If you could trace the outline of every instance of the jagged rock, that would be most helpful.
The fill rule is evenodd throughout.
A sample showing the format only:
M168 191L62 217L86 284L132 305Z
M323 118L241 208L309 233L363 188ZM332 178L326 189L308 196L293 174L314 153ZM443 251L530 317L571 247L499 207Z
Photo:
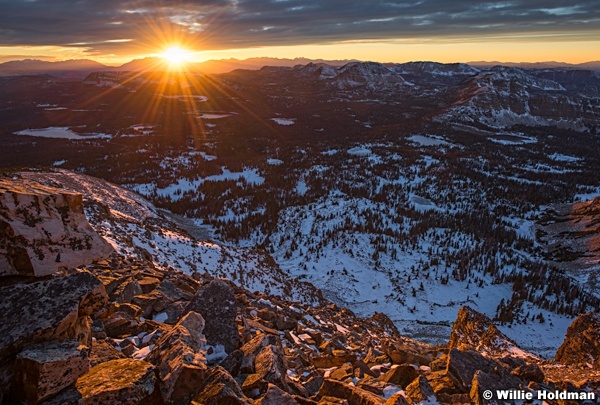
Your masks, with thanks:
M110 343L104 340L96 340L93 344L90 351L90 364L92 367L98 364L112 360L125 358L125 356L122 352L118 350Z
M449 349L471 350L496 356L511 356L513 350L517 348L520 357L526 357L533 361L540 360L537 356L520 349L516 343L497 329L490 318L478 312L467 306L464 306L458 311L457 318L454 322L448 345Z
M557 351L555 358L556 362L567 365L585 365L589 364L596 370L600 369L600 313L587 313L578 316L568 328L565 339Z
M379 377L381 381L405 387L419 377L419 372L414 365L403 364L401 365L395 365L388 371L384 375Z
M349 405L382 405L386 402L384 399L368 391L342 383L338 381L329 379L326 378L318 394L318 398L331 397L345 399L347 400Z
M489 380L486 376L486 381L494 380L499 389L507 389L504 387L516 387L524 383L516 377L510 374L504 367L494 360L486 358L474 351L464 351L456 349L452 349L449 354L449 358L447 368L447 374L461 391L463 393L470 392L473 378L477 371L481 371L489 375Z
M86 218L83 211L82 195L44 185L32 180L4 178L0 180L0 275L15 275L44 276L52 274L61 269L73 268L110 255L113 251L112 247L93 230Z
M428 401L430 397L435 397L434 391L426 378L422 375L420 375L411 383L405 387L406 395L413 404L416 404L422 401Z
M200 313L206 321L204 332L208 343L213 346L222 345L227 353L231 353L237 347L239 340L239 335L237 325L235 321L237 314L233 288L226 282L222 280L215 280L199 289L188 306L187 311L194 311Z
M255 401L255 405L298 405L298 402L290 395L273 384L269 384L265 395L261 398Z
M72 384L90 369L90 363L88 355L89 349L73 339L64 341L51 341L38 344L28 347L18 355L15 363L13 380L12 385L13 399L29 403L37 403L53 395Z
M189 401L197 392L195 384L203 378L206 370L205 347L205 341L202 331L204 327L204 320L201 315L195 312L189 312L168 332L159 339L145 360L158 367L159 385L161 394L166 401Z
M89 372L78 379L75 386L81 397L79 401L80 405L106 404L117 405L141 404L158 405L163 401L155 387L157 381L154 370L154 366L144 361L129 359L120 359L102 363L92 368Z
M212 368L208 369L203 379L197 383L197 391L198 393L192 401L192 405L253 405L254 402L243 394L237 382L222 368L217 366Z
M0 324L0 359L17 354L25 345L50 340L77 339L81 333L82 321L78 318L85 317L96 311L106 303L107 299L104 287L100 281L86 271L66 277L26 284L21 284L0 288L0 312L6 315ZM87 324L87 320L82 323Z
M400 334L398 330L392 320L386 315L382 313L375 312L370 319L385 331L389 333L390 335L395 336Z

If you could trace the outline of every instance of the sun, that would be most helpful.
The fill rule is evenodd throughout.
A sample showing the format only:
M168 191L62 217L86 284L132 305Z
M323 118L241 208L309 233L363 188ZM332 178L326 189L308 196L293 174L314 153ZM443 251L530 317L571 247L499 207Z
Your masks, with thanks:
M176 46L171 46L166 49L160 56L165 59L170 65L174 66L178 66L188 61L190 54L190 52L180 47L175 45Z

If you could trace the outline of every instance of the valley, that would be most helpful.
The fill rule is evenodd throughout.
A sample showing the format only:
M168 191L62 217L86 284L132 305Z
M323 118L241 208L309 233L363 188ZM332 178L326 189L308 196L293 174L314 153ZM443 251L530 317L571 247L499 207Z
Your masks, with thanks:
M0 77L0 148L12 151L0 163L4 167L53 167L62 173L56 181L65 182L66 170L107 180L139 194L157 206L184 218L180 226L201 232L198 239L164 230L148 238L146 216L157 218L151 229L161 229L159 216L133 213L123 225L89 221L122 254L150 260L158 267L226 276L245 288L266 292L310 304L320 290L323 297L364 317L383 311L403 334L436 344L447 340L458 309L466 304L496 320L500 329L528 351L552 357L576 315L599 308L600 302L594 285L599 264L595 245L596 227L584 238L560 239L563 231L550 224L565 217L564 208L600 196L600 74L595 71L573 71L566 69L479 68L462 64L411 63L395 65L354 62L341 67L316 64L234 71L223 75L97 72L78 82L50 76ZM576 258L590 257L583 273ZM596 224L595 210L586 221ZM578 205L572 215L584 215ZM562 252L579 251L575 258Z

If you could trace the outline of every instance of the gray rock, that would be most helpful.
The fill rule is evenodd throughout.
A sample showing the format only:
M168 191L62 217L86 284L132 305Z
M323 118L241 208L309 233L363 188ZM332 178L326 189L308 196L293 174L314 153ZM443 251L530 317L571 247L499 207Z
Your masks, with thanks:
M16 355L26 345L51 340L77 339L88 322L79 320L96 311L106 303L107 299L104 287L100 281L89 273L83 272L66 277L26 284L21 284L0 288L0 313L4 314L3 322L0 322L0 359Z
M15 275L44 276L52 274L61 269L73 268L110 255L113 251L112 247L92 229L83 212L82 195L41 184L33 180L4 178L0 182L0 255L0 275Z
M449 354L447 369L447 375L456 385L456 387L464 393L470 393L473 379L478 370L486 374L485 378L486 384L493 380L494 386L487 386L484 388L493 390L495 385L498 389L506 389L506 387L518 387L524 383L518 378L512 375L499 363L491 359L486 358L474 351L465 351L452 349Z
M586 313L578 316L568 328L565 339L557 351L555 358L556 362L567 365L582 365L591 364L594 369L600 370L600 313Z
M88 355L89 349L73 339L64 341L49 341L29 347L18 355L15 363L12 387L13 399L28 403L37 403L59 392L63 389L76 382L78 378L87 372L90 367L90 361Z
M204 327L204 321L201 315L195 312L188 312L170 331L166 333L158 340L153 349L145 359L158 367L159 384L161 393L165 401L176 402L180 401L189 402L197 392L197 382L203 379L206 370L205 347L205 341L202 331Z
M239 340L239 335L236 321L237 311L235 301L233 288L226 282L222 280L214 280L207 285L200 288L188 306L186 311L194 311L200 313L206 321L204 332L208 344L215 346L222 345L227 353L231 353L237 347Z

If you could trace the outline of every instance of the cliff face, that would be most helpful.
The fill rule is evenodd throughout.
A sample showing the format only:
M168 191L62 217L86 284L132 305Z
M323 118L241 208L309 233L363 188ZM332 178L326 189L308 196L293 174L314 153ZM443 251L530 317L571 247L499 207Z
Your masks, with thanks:
M596 313L586 313L578 316L568 329L565 340L558 350L555 357L556 362L567 365L582 365L596 370L600 369L600 314Z
M10 179L0 179L0 275L11 275L47 276L61 269L76 267L107 256L112 252L113 248L92 229L84 214L81 194L72 193L33 181L18 178Z

